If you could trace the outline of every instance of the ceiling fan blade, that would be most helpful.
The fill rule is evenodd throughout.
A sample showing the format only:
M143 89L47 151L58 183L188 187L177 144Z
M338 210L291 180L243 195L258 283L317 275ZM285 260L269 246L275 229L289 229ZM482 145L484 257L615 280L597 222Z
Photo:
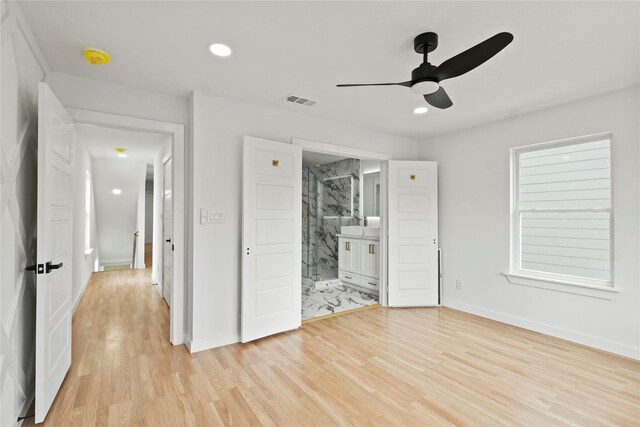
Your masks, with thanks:
M487 61L511 43L514 37L511 33L505 32L497 34L469 49L445 61L433 71L432 75L440 81L462 75L472 70Z
M402 86L411 87L411 81L405 81L407 82L389 83L383 83L361 84L338 84L337 87L350 87L369 86L388 86L397 85Z
M424 95L425 100L431 105L437 108L442 109L450 108L453 104L451 100L444 89L444 88L440 87L437 91L430 94Z

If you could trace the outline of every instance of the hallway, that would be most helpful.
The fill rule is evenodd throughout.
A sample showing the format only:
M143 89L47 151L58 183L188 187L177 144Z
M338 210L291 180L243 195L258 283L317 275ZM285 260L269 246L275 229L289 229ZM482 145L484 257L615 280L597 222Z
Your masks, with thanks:
M236 344L190 355L184 346L172 347L168 341L168 308L148 278L148 269L95 273L73 319L73 364L45 422L46 426L99 425L175 426L188 425L278 425L282 426L375 425L617 424L630 425L637 423L640 389L639 362L449 309L388 309L378 307L303 325L299 331L281 334L245 345ZM33 425L30 417L24 425Z

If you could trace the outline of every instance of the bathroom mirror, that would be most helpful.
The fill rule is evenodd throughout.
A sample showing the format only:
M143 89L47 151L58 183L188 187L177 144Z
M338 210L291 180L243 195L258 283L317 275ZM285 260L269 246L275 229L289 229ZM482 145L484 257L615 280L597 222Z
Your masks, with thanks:
M371 173L367 173L363 175L363 215L366 217L380 217L380 172L373 172Z
M321 204L323 212L323 217L327 218L336 217L349 217L353 215L353 180L351 176L343 176L339 177L333 177L324 179L321 183L322 188L320 192L322 197Z

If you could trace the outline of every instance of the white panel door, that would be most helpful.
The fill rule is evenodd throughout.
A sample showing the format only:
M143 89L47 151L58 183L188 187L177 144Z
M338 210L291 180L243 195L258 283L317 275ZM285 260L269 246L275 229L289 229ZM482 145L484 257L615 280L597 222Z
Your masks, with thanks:
M242 343L281 332L298 328L301 324L301 235L302 171L301 148L297 146L253 137L245 136L243 148L243 170L242 281L242 317L241 321Z
M439 290L437 244L438 223L437 208L437 163L426 161L388 161L388 306L431 306L438 305Z
M163 237L162 294L167 304L171 308L172 279L173 243L172 223L173 219L172 190L172 161L170 157L163 165L163 212L162 216L163 232Z
M72 119L47 85L41 82L38 89L38 182L37 207L36 324L36 360L35 423L43 422L71 364L72 334L72 303L71 299L72 279L72 225L73 147L74 131Z

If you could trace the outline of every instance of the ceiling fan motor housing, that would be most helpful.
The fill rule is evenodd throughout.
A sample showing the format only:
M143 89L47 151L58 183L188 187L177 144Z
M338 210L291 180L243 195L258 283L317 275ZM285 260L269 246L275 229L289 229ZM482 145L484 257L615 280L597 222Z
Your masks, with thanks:
M422 64L413 70L411 78L412 81L417 81L428 80L437 81L431 74L433 70L438 68L427 62Z
M438 44L438 35L433 32L428 32L418 35L414 40L414 49L416 53L421 54L425 53L425 46L428 54L437 48Z

